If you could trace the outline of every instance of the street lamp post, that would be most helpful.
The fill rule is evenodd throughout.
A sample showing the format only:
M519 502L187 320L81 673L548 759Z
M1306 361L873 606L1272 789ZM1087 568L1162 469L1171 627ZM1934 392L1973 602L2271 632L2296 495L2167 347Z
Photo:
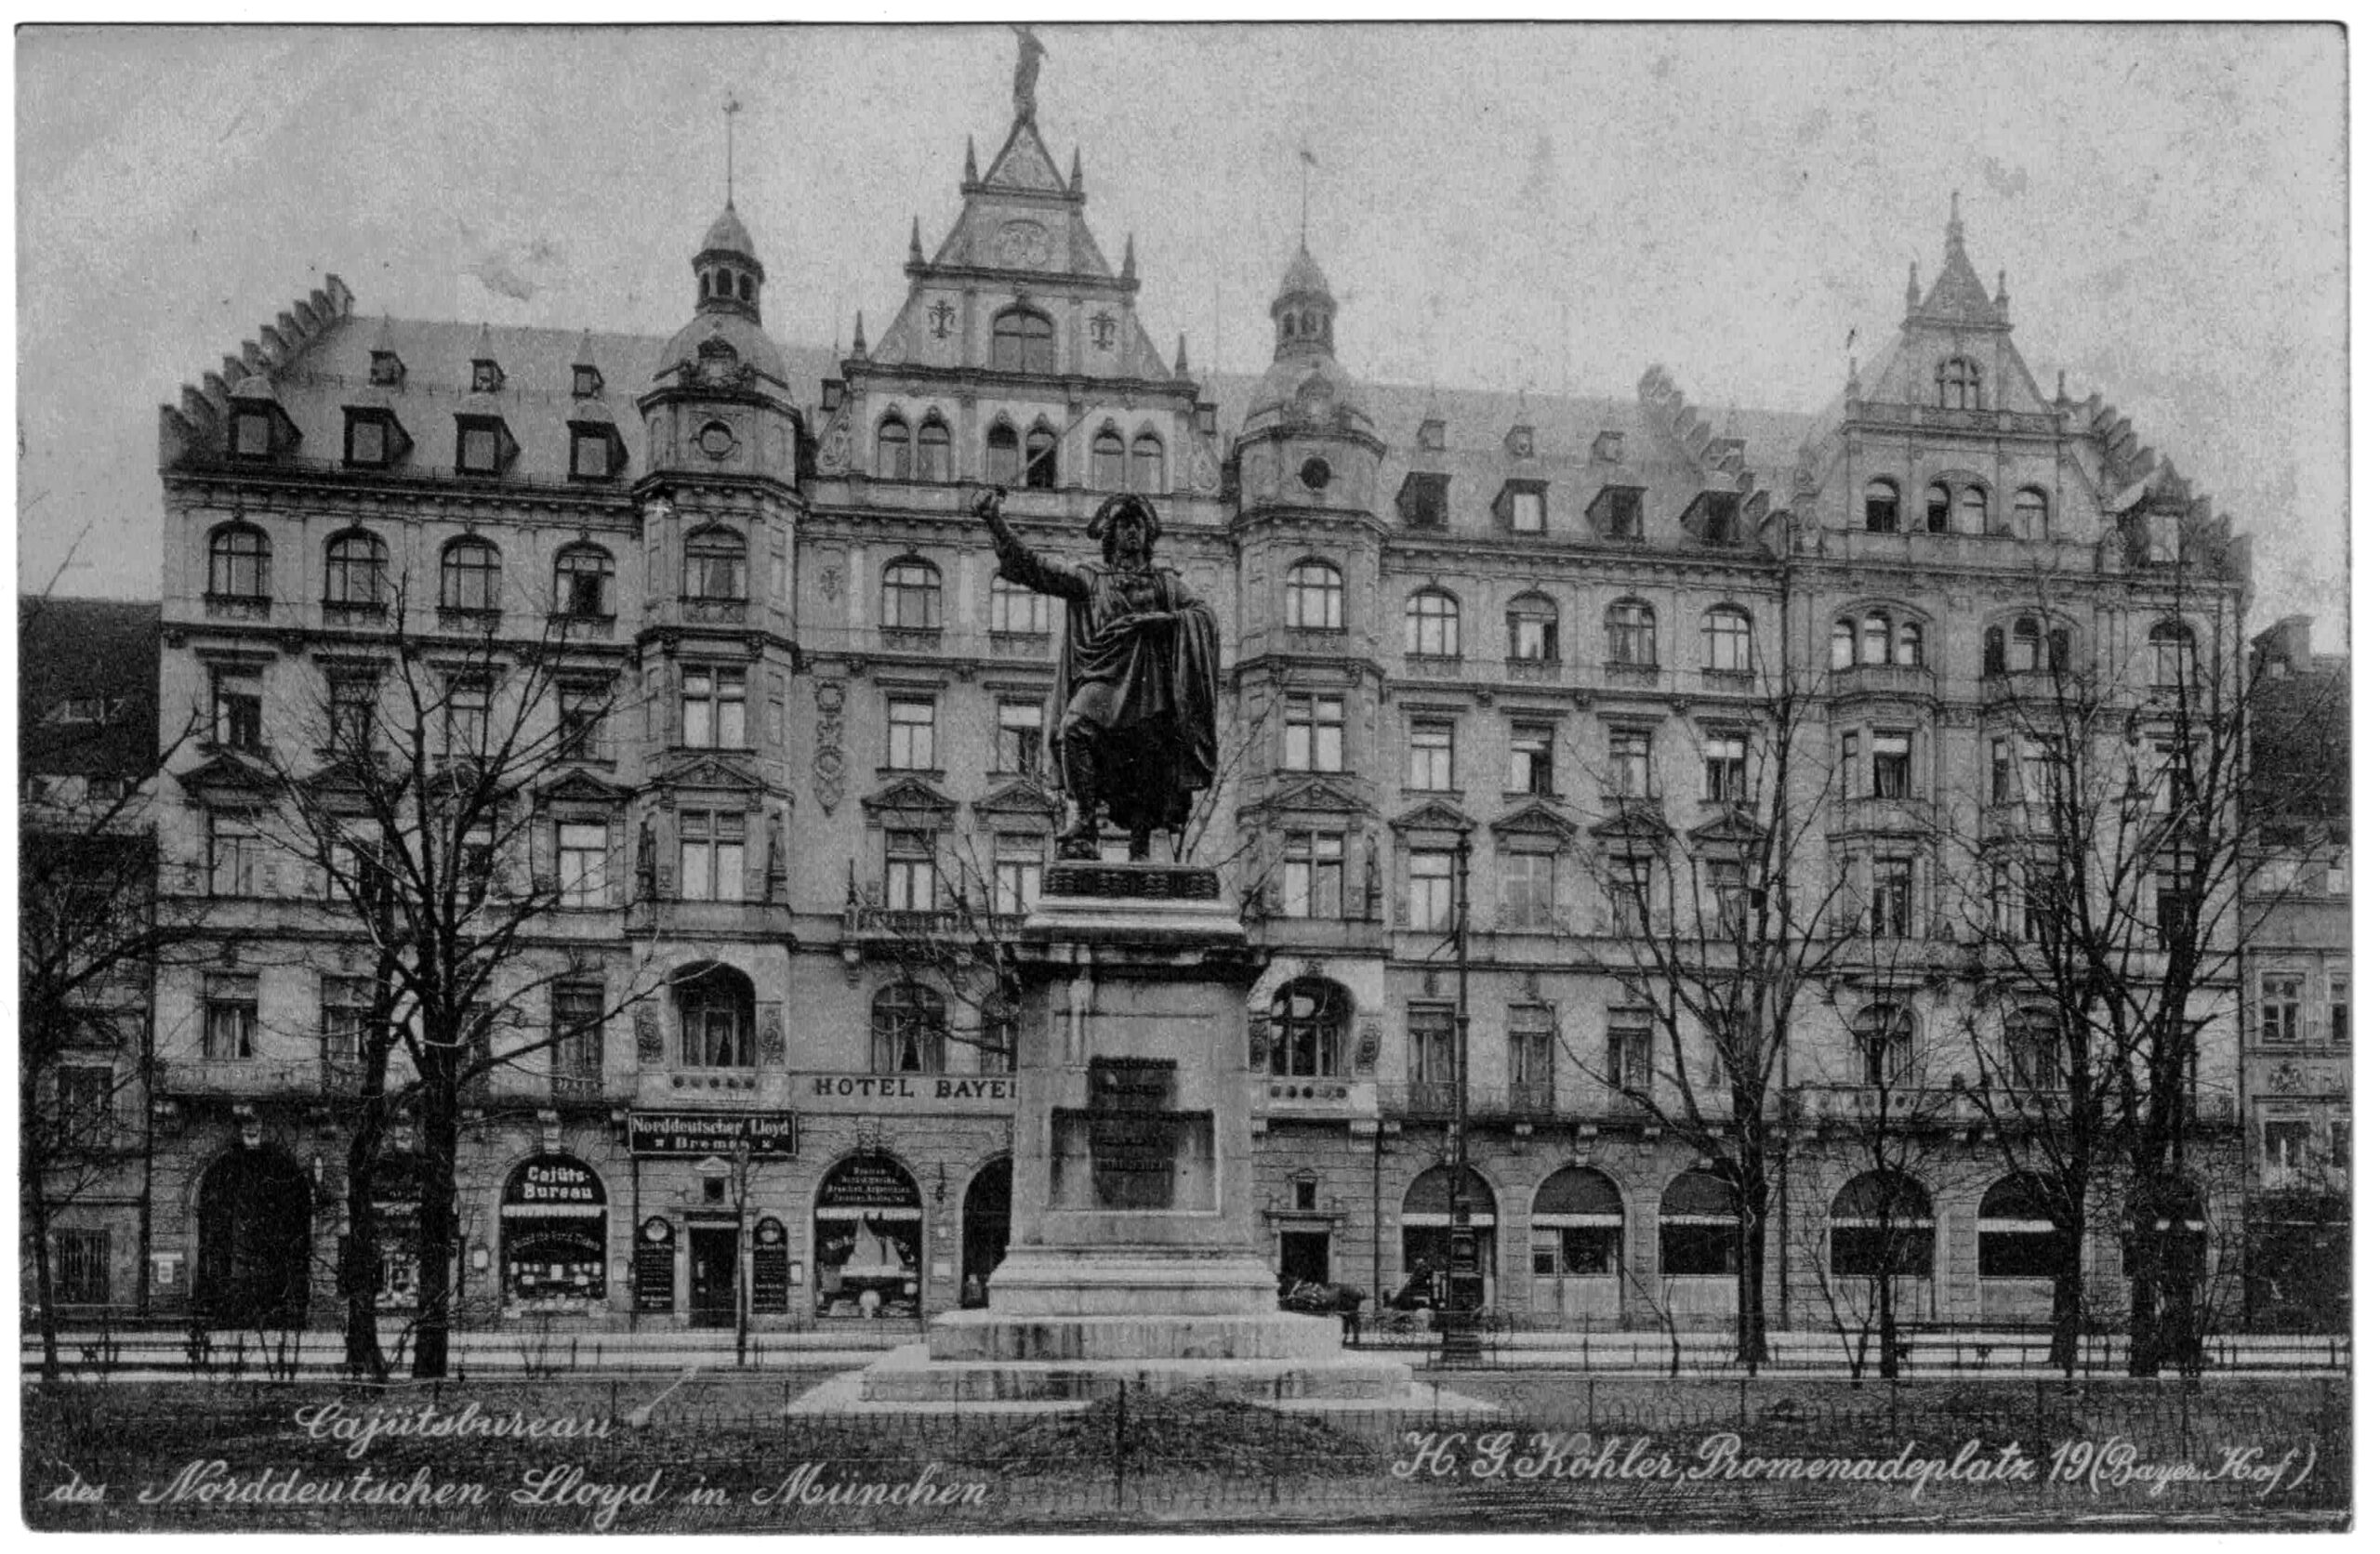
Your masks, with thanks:
M1481 1303L1482 1281L1475 1233L1473 1227L1468 1160L1468 1083L1470 1019L1468 998L1469 878L1473 844L1467 830L1457 836L1454 942L1457 980L1453 1063L1454 1102L1448 1149L1448 1238L1447 1299L1441 1324L1441 1359L1447 1364L1476 1362L1481 1351L1475 1316Z

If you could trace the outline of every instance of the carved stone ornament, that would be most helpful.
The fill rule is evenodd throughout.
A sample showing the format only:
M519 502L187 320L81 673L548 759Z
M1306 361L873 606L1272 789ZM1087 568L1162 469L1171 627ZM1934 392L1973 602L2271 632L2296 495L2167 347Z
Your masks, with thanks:
M658 1064L664 1060L664 1049L657 1012L648 1000L635 1005L633 1015L638 1058L641 1064Z
M1263 1072L1269 1063L1272 1026L1269 1015L1264 1012L1250 1010L1248 1019L1249 1063L1251 1072Z
M781 1066L785 1060L785 1041L780 1016L773 1010L763 1017L760 1029L759 1057L760 1064L765 1067Z
M840 679L820 679L813 689L818 714L815 725L815 748L813 759L813 796L825 812L832 813L844 795L848 764L842 749L843 714L848 688Z
M1369 1074L1375 1070L1382 1041L1382 1024L1377 1019L1362 1021L1358 1028L1355 1062L1355 1071L1359 1075Z

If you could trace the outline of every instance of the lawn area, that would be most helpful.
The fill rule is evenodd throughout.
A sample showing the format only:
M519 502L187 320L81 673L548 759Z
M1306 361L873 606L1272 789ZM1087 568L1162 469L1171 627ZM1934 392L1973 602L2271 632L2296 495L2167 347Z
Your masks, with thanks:
M1447 1391L1497 1405L1496 1414L1283 1415L1203 1394L1129 1397L1075 1416L784 1416L784 1403L824 1375L697 1373L684 1379L473 1381L460 1386L231 1383L26 1386L23 1497L30 1524L55 1530L643 1531L961 1531L1113 1527L1501 1530L1787 1526L2334 1525L2347 1499L2347 1384L2340 1380L2163 1382L1921 1381L1892 1388L1797 1378L1739 1382L1514 1373L1430 1373Z

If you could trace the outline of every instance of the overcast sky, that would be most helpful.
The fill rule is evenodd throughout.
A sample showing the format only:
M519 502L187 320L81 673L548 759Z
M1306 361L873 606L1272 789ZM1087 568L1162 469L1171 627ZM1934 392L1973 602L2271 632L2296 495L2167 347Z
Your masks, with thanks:
M1842 385L1847 333L1872 362L1897 323L1910 260L1931 282L1954 189L1979 272L2006 271L2017 342L2043 385L2102 394L2257 541L2255 623L2307 610L2335 646L2346 613L2345 34L2326 28L1537 27L1046 28L1038 124L1061 162L1081 148L1092 226L1113 261L1136 235L1144 320L1163 350L1187 330L1194 370L1260 371L1270 345L1265 306L1297 239L1301 146L1315 153L1310 244L1341 296L1340 352L1361 375L1468 387L1625 394L1656 360L1715 418L1730 404L1810 412ZM334 270L367 313L668 333L691 311L690 251L722 200L721 100L739 99L736 198L770 270L770 329L793 345L846 339L855 308L879 328L900 298L910 217L921 217L930 251L955 215L966 136L987 160L1008 128L1014 43L1005 28L539 31L19 31L20 580L43 586L80 539L62 592L155 597L160 575L154 409Z

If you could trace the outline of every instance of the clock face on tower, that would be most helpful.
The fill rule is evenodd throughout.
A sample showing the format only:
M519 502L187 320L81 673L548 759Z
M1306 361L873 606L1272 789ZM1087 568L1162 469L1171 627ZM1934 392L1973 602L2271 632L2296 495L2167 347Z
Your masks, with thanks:
M1039 223L1025 218L1006 222L999 230L997 241L997 249L1002 263L1013 268L1038 268L1046 262L1051 251L1051 238L1048 230Z

